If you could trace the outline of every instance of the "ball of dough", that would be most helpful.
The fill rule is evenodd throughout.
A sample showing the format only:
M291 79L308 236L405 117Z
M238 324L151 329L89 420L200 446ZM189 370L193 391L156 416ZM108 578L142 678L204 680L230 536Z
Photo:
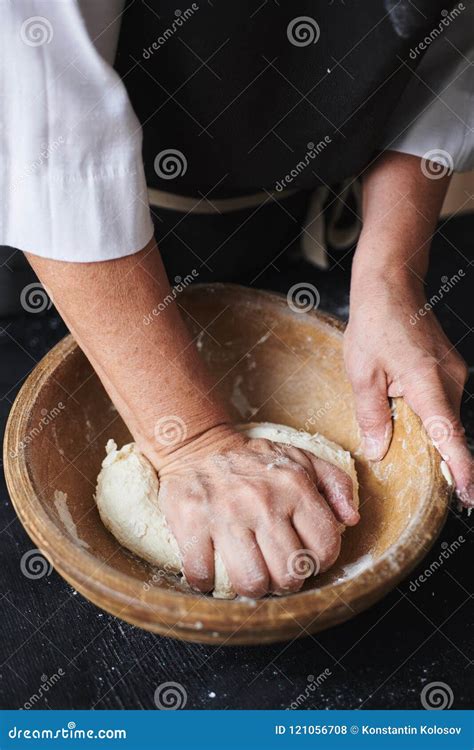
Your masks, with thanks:
M153 466L137 449L134 443L127 444L118 450L114 440L109 440L106 447L107 454L97 480L96 503L103 523L123 546L155 566L170 573L182 574L182 561L177 543L159 506L159 479ZM354 501L358 508L358 484L354 463L351 454L319 434L314 435L285 426L268 423L253 423L236 427L243 432L250 438L261 438L303 449L342 469L352 477L354 489ZM215 585L213 595L218 598L235 598L235 593L220 556L215 553Z

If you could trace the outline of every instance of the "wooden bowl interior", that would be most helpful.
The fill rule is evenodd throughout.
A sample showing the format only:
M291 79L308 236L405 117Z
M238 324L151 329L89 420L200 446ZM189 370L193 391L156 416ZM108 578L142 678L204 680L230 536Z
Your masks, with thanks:
M236 421L271 421L324 434L356 455L360 487L361 523L344 534L341 556L334 569L307 585L320 587L340 578L346 566L355 564L362 558L376 560L398 539L420 507L420 498L429 490L431 455L428 439L417 427L415 419L401 401L397 401L394 440L387 457L379 464L368 464L357 455L359 441L350 386L344 373L340 330L323 318L292 313L282 301L272 296L235 293L235 289L210 287L187 294L181 303L198 347L212 374L215 389L224 397ZM35 395L28 422L29 433L34 430L45 416L59 412L42 430L42 439L31 441L25 449L35 491L51 521L67 534L55 501L55 490L67 493L67 507L84 548L99 561L141 581L150 579L150 567L121 548L101 523L94 502L95 485L108 438L113 437L119 445L131 440L131 436L82 352L76 346ZM159 585L172 586L173 582L161 578Z
M446 510L449 490L440 470L440 459L417 419L401 399L394 403L394 435L388 455L378 464L369 464L357 453L359 440L351 391L343 367L341 326L333 319L315 312L300 314L291 311L283 297L229 285L192 286L180 295L179 303L200 352L211 372L214 390L224 398L236 422L269 421L324 434L354 454L360 483L361 522L344 533L341 555L331 572L307 581L303 591L290 597L268 597L253 608L249 601L220 601L187 592L178 578L161 576L148 565L121 547L101 523L94 501L95 483L109 437L121 445L132 439L84 355L69 336L50 352L35 369L23 387L12 410L5 438L5 464L7 481L17 513L37 545L48 553L61 574L94 602L126 620L155 631L190 640L242 643L268 642L304 634L346 619L376 600L414 566L439 532ZM159 315L151 324L160 325Z

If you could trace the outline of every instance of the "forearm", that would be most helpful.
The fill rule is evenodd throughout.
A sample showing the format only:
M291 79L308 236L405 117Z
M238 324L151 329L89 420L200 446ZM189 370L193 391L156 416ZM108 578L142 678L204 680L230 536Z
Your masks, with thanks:
M95 263L64 263L28 255L29 261L52 296L58 310L93 366L140 447L157 466L169 452L176 450L178 441L183 444L228 423L228 415L211 392L212 384L209 375L196 350L175 301L164 304L158 316L148 317L170 293L170 287L157 249L153 241L139 253L112 261ZM170 427L174 424L178 426L174 434Z
M410 277L415 284L417 279L421 283L427 271L430 243L435 230L450 178L446 176L431 180L422 173L422 160L417 157L395 152L385 152L366 174L363 180L363 227L355 256L353 270L353 285L363 284L364 278L380 275L395 277Z

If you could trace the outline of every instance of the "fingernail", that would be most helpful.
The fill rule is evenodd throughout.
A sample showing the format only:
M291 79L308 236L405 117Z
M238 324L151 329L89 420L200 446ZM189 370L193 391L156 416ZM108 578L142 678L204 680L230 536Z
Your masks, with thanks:
M362 441L362 448L363 452L367 459L373 461L380 460L383 456L385 452L385 440L371 435L364 435Z
M467 508L471 508L474 507L474 483L472 483L466 488L461 490L459 489L456 490L456 494L463 506Z

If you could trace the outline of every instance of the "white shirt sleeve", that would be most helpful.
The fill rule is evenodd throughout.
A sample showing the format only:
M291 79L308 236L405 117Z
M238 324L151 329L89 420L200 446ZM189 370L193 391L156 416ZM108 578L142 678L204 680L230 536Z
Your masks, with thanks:
M441 164L446 168L461 172L474 168L474 3L466 0L451 11L443 11L441 23L410 49L409 55L414 60L422 51L427 50L420 64L414 72L384 134L382 148L423 157Z
M153 233L141 152L142 132L122 81L111 65L115 54L124 0L0 0L1 12L0 37L0 91L2 102L0 118L0 243L47 258L77 262L100 261L132 254L146 245Z

